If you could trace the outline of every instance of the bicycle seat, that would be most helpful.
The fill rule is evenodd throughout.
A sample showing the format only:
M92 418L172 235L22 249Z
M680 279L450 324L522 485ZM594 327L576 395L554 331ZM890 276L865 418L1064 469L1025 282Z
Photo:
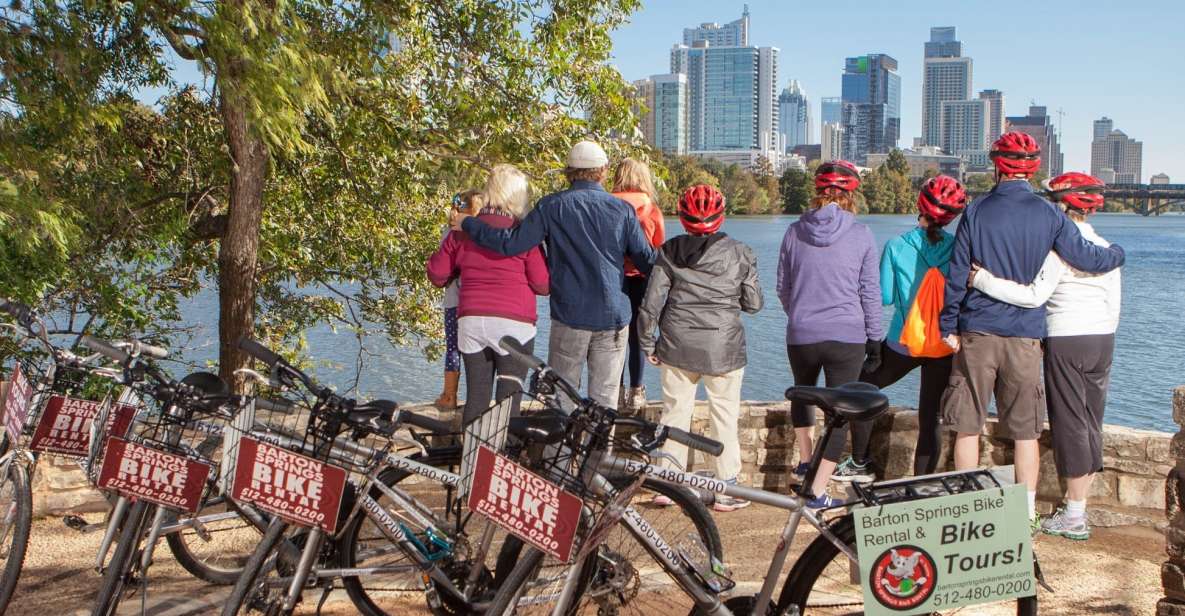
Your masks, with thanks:
M884 412L889 407L889 399L876 387L867 383L853 382L835 388L795 386L786 390L785 397L792 402L815 405L828 414L834 414L848 421L866 421L874 418Z
M562 440L566 432L568 416L556 411L545 410L528 416L514 417L510 418L508 425L508 433L524 442L548 444L555 444Z

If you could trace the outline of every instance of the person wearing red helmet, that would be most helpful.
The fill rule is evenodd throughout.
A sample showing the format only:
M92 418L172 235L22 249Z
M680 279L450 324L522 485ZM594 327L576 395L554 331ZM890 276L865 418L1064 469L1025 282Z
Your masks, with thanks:
M780 250L777 274L777 292L787 319L787 352L795 385L815 386L822 372L827 386L836 386L858 380L863 368L873 370L880 361L880 341L883 337L876 243L869 227L856 221L855 191L861 182L856 166L843 160L820 164L815 175L816 192L811 208L787 229ZM823 459L812 484L803 491L811 496L808 506L817 509L835 506L838 502L825 491L842 453L847 435L837 430L826 443L813 444L811 432L815 422L814 407L792 404L791 415L801 460L794 473L803 478L814 446L823 447ZM850 427L855 439L860 428Z
M1082 272L1099 273L1110 271L1124 264L1124 251L1118 246L1104 247L1088 241L1064 213L1036 194L1029 181L1040 169L1040 149L1031 137L1018 131L1003 134L993 145L991 157L996 169L997 184L990 193L968 205L958 227L945 289L940 323L941 335L955 351L950 383L942 397L942 423L957 433L955 441L955 466L962 471L979 465L979 440L994 393L1000 423L1014 440L1016 479L1028 487L1029 512L1035 523L1035 498L1039 469L1038 438L1044 426L1044 385L1040 376L1042 359L1041 340L1046 336L1045 305L1027 308L996 300L968 284L972 263L977 263L1000 278L1026 284L1036 278L1049 252L1054 251L1067 263Z
M678 216L687 234L666 241L659 252L638 317L639 342L651 363L660 366L664 408L662 423L686 430L690 428L698 383L704 384L712 420L712 437L725 445L722 454L714 459L716 478L735 483L742 466L736 425L740 414L740 389L746 362L746 340L740 312L756 313L764 306L757 274L756 260L750 247L718 231L725 219L725 199L717 189L707 184L689 187L679 199ZM732 511L748 505L749 501L721 495L714 504L716 511ZM664 449L686 468L687 447L668 440ZM660 496L655 504L671 504ZM659 332L657 341L653 335L656 325Z
M861 373L860 380L883 388L895 383L917 368L921 369L918 411L918 434L913 469L916 476L935 472L940 459L941 432L939 417L941 398L950 377L952 351L938 340L928 348L911 343L903 333L907 315L920 315L922 305L942 306L937 299L931 304L918 301L919 293L928 287L931 293L942 290L943 279L948 269L955 237L943 229L967 207L967 195L961 183L949 176L937 176L926 181L918 194L918 225L906 233L888 241L883 250L880 263L880 285L883 305L894 307L894 313L882 346L880 367ZM852 456L841 463L834 476L841 480L871 479L867 461L871 424L865 424L853 433ZM936 322L938 315L936 311L926 315L929 322Z
M1114 335L1119 321L1121 297L1121 279L1120 268L1101 274L1085 274L1066 264L1055 252L1050 252L1037 276L1030 284L1024 285L998 277L988 270L973 268L972 286L991 297L1022 307L1031 308L1045 304L1047 333L1044 357L1044 380L1056 467L1059 475L1066 482L1065 505L1052 516L1041 521L1041 528L1044 533L1082 540L1089 538L1090 532L1086 514L1086 500L1094 474L1102 469L1102 423L1114 347ZM1104 182L1084 173L1070 172L1047 181L1047 195L1067 213L1086 239L1099 246L1109 246L1086 219L1103 207Z

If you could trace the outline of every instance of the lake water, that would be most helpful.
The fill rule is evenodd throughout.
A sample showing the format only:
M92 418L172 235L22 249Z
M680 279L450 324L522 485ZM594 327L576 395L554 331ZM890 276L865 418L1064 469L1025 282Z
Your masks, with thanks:
M1099 214L1092 221L1100 234L1127 250L1127 263L1123 270L1123 311L1118 333L1106 423L1175 432L1171 416L1172 388L1185 382L1185 216L1169 215L1150 219L1128 214ZM724 224L724 231L753 247L758 259L760 277L766 300L765 309L756 315L745 315L749 355L742 395L745 400L778 400L791 381L784 342L785 318L774 291L777 254L784 231L796 216L733 218ZM358 386L362 394L407 402L433 400L439 393L442 380L442 362L428 362L417 349L393 348L379 336L366 343L376 353L366 362ZM308 333L309 349L315 359L325 362L317 371L324 380L345 389L353 384L357 345L351 333L334 333L324 326ZM196 347L187 355L194 360L209 357L215 349L217 312L212 292L196 298L184 311L189 322L201 324ZM914 226L914 216L863 216L861 220L870 226L880 244ZM916 372L886 390L895 405L916 406L918 381ZM546 297L540 299L536 354L546 359L549 322ZM651 400L660 398L657 369L648 366L645 381ZM677 219L667 219L668 234L682 232Z

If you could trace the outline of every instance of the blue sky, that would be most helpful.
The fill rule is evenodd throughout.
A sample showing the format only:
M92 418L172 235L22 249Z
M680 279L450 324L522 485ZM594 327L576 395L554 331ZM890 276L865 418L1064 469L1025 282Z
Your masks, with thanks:
M908 147L920 132L922 47L931 26L956 25L965 54L973 58L973 91L992 88L1004 91L1007 115L1024 115L1031 99L1053 112L1063 109L1062 130L1066 169L1089 171L1091 122L1104 114L1132 138L1143 141L1143 182L1158 171L1168 173L1175 183L1185 183L1185 78L1179 66L1185 57L1185 1L1102 2L1097 0L1016 2L948 0L941 2L902 0L892 2L828 0L812 2L748 1L751 17L750 43L754 45L780 47L779 91L791 77L800 80L810 99L815 123L821 96L839 96L844 57L869 53L887 53L898 60L902 83L902 147ZM669 71L669 48L682 39L682 28L705 22L725 23L740 17L744 1L648 0L630 23L614 33L614 63L628 80Z

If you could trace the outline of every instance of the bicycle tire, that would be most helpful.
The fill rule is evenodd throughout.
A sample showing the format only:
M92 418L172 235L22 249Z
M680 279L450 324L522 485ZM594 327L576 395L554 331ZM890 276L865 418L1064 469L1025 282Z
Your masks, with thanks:
M92 612L92 616L113 616L118 606L142 538L144 522L156 506L141 501L132 505L122 522L122 526L113 555L106 565L101 584Z
M213 540L209 542L192 529L184 529L167 535L165 539L174 558L185 570L196 578L215 585L233 585L242 574L242 564L250 557L262 534L254 524L240 516L234 519L216 521L217 528L206 528ZM192 515L197 517L210 512L204 507ZM179 519L174 513L168 517L168 523L174 523Z
M368 590L367 584L357 577L342 578L342 583L355 606L363 616L392 616L406 611L406 605L398 606L399 612L389 612L379 604L383 602L374 588ZM359 565L358 556L361 551L359 537L364 524L369 519L364 515L359 515L344 529L339 540L338 551L342 567L352 568L374 564ZM447 451L429 452L428 456L412 455L411 459L436 467L456 466L460 464L461 456L459 448L451 448ZM389 468L379 474L378 480L389 486L393 486L410 477L419 476L403 469ZM410 584L405 588L391 588L394 582L384 582L385 588L376 590L389 592L423 592L419 571L410 573ZM446 606L437 612L443 615L450 615L471 613L467 606L458 605L446 601ZM382 503L383 493L376 487L372 487L368 495ZM386 541L385 536L379 535L381 541ZM382 563L388 566L392 563Z
M820 578L837 557L846 559L835 544L823 536L819 536L808 545L789 573L776 607L780 613L795 606L803 616L821 613L816 610L808 610L811 595ZM854 518L850 515L846 515L829 524L832 533L854 550L856 549ZM1037 596L1015 598L1018 616L1037 616ZM845 595L849 600L860 594L860 585L853 585L853 591ZM845 603L843 613L851 613L853 606ZM841 569L847 566L847 563L839 565Z
M248 613L240 608L251 607L247 604L255 598L256 587L260 574L274 566L279 543L290 525L278 518L274 518L263 535L259 544L245 563L242 571L224 605L222 616L235 616Z
M679 607L671 603L672 595L663 593L668 589L676 591L678 596L685 596L677 586L662 587L641 579L642 565L636 564L642 559L652 562L652 557L637 541L622 521L610 534L605 542L585 560L576 589L574 604L567 610L570 615L594 609L597 613L652 615L679 611ZM638 494L656 493L671 499L675 504L665 509L679 512L691 522L704 548L716 558L723 561L723 548L715 522L701 500L689 489L647 478ZM540 551L530 550L518 563L499 589L487 613L491 615L505 614L511 605L516 605L524 593L523 586L531 582L548 560ZM614 592L612 583L619 576L609 573L607 563L619 556L625 556L636 580L632 595L627 599L628 592ZM538 613L550 613L552 607L544 600L529 599L532 610L514 609L515 614L533 614L535 608L541 608ZM621 544L640 550L638 557L619 554ZM669 576L663 568L659 567L647 577L661 578L660 583ZM675 538L659 529L658 533L675 546ZM587 594L591 589L597 594L591 599ZM613 550L613 557L607 557L605 550ZM550 578L558 581L563 575L555 575ZM653 570L648 561L645 570ZM596 592L596 585L601 585L601 592Z
M12 491L12 501L9 512L0 511L6 521L10 519L10 528L2 529L3 537L0 541L0 554L4 555L3 571L0 575L0 614L4 613L13 595L22 570L27 550L31 525L32 501L31 488L27 468L15 460L9 464L7 474L0 479L0 499L7 485ZM11 538L10 546L3 545Z

